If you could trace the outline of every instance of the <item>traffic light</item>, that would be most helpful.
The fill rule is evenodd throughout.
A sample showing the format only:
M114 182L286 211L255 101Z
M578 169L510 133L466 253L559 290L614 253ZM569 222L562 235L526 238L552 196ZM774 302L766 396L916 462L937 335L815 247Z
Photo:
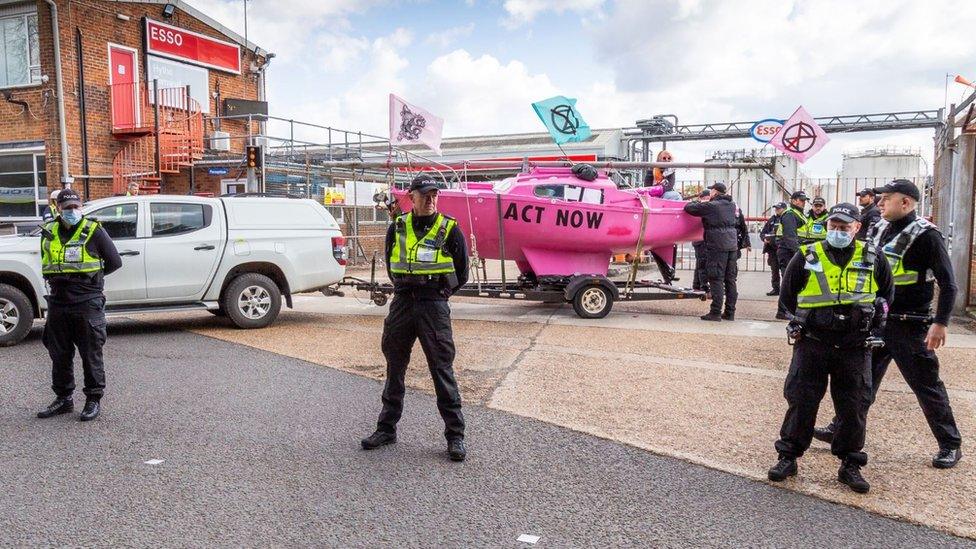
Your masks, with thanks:
M247 168L262 168L262 152L260 146L246 146L246 156L245 160Z

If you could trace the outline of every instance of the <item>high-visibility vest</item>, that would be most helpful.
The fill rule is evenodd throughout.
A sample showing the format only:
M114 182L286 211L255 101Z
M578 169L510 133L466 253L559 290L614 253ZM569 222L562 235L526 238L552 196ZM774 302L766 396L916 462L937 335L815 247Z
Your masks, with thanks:
M99 226L97 222L84 218L76 226L71 236L66 242L62 243L58 232L62 230L61 223L57 220L47 224L45 228L49 231L53 238L42 236L41 247L42 275L77 274L97 273L103 269L103 260L88 253L87 244Z
M398 275L431 275L455 273L453 259L445 247L447 238L456 223L453 218L439 213L428 231L422 238L418 238L413 229L412 212L399 216L395 221L394 242L388 262L391 273Z
M872 248L859 241L855 241L855 251L846 265L838 266L831 261L825 251L823 242L801 246L800 251L806 263L805 267L809 272L807 283L798 295L797 307L807 309L874 302L878 289L874 274L875 253Z
M776 231L776 237L783 237L783 226L782 219L791 214L798 218L797 231L797 237L803 238L805 234L805 227L807 223L807 220L804 214L791 207L781 216L781 220Z
M827 220L828 212L825 212L818 217L809 216L801 234L798 230L799 237L815 241L821 241L826 239L827 231Z
M887 220L881 219L872 227L872 234L867 238L880 249L890 264L895 286L911 285L920 282L919 272L905 269L903 259L905 254L910 247L921 234L930 229L939 231L938 226L918 216L914 221L908 224L899 234L895 236L886 244L881 243L883 234L890 224ZM935 280L932 273L930 269L926 273L925 281Z

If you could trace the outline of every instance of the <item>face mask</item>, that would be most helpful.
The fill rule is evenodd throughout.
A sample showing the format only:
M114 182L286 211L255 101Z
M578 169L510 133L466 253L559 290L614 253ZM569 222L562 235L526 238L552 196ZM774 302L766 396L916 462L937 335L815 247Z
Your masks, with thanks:
M827 233L826 240L829 245L836 248L845 248L850 245L853 240L853 235L845 231L833 230L829 230Z
M80 222L82 218L82 214L80 210L76 209L67 209L61 213L61 217L69 226L73 226Z

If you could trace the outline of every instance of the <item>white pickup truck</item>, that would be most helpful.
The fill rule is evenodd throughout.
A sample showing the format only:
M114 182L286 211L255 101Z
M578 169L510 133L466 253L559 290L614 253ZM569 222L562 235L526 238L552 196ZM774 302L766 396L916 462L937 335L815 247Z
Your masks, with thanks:
M262 328L272 323L280 311L282 299L291 307L291 294L320 290L343 279L346 261L345 241L333 216L320 204L312 200L241 195L217 198L170 195L104 198L84 205L85 216L99 221L112 238L121 255L124 266L104 279L108 314L124 314L184 310L208 310L217 315L226 316L239 328ZM35 319L44 317L47 289L40 271L40 231L29 234L0 237L0 346L14 345L27 335Z

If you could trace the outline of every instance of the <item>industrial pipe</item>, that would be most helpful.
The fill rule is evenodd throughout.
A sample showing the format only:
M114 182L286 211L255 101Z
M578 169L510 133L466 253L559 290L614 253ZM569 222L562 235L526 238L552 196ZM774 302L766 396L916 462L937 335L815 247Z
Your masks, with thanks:
M73 180L69 172L69 159L64 101L63 82L59 35L59 23L57 6L54 0L45 0L51 11L51 21L53 37L56 90L57 97L61 161L61 181L64 188L69 188Z

